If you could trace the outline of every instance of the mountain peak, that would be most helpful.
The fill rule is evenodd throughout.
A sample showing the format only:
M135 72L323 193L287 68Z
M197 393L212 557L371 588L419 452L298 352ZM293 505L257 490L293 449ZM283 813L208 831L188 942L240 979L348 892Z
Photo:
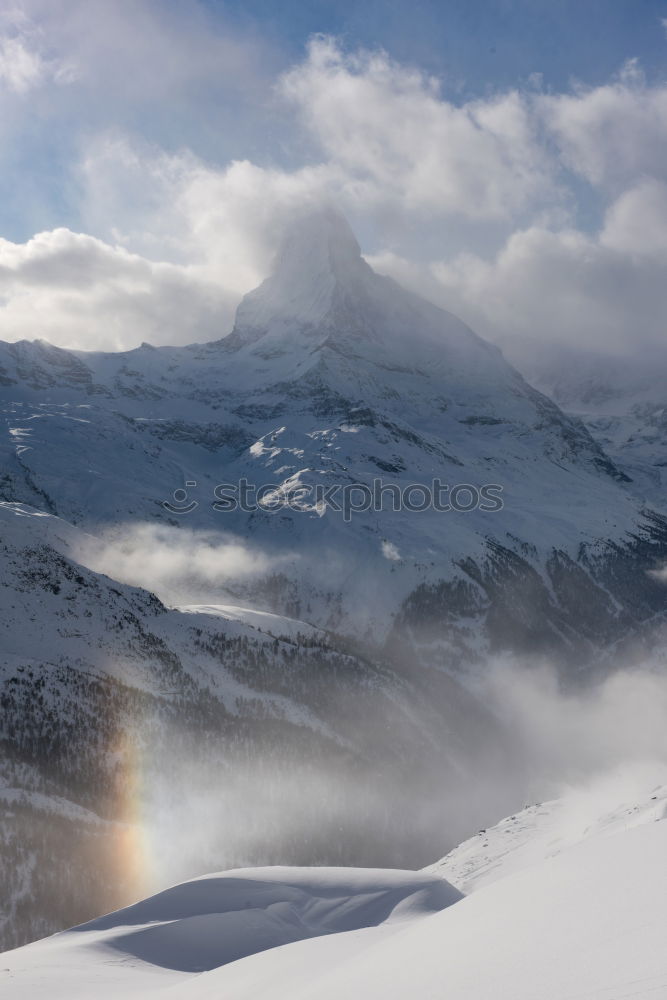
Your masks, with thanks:
M323 206L300 214L292 219L286 230L275 259L273 273L260 286L244 298L237 313L236 328L245 337L275 321L289 323L297 322L301 326L314 326L329 312L336 287L354 285L365 280L373 271L363 259L359 245L347 221L342 214L331 206Z
M286 230L275 260L274 275L280 275L282 280L306 273L312 280L313 271L338 273L341 269L345 271L362 266L361 249L345 217L329 204L300 214L292 220Z

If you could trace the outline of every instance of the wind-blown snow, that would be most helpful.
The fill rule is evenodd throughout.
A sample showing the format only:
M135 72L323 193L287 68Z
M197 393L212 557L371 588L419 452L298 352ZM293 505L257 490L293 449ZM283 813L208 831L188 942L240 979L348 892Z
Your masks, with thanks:
M636 794L637 778L660 772L664 778L664 768L636 765L626 771L621 767L605 777L597 777L584 786L572 789L560 798L528 806L491 827L483 830L460 845L438 862L424 870L449 880L467 895L491 883L561 855L582 842L619 834L632 828L667 819L667 785L661 784L652 787L648 781L643 795ZM618 798L625 780L630 784L625 797Z

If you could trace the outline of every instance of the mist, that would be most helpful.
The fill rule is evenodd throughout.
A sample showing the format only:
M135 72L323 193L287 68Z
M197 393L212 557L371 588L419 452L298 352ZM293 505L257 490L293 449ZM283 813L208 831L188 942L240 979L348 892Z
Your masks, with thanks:
M667 679L662 662L649 663L639 668L618 668L598 683L584 688L563 687L556 670L544 665L534 666L502 661L493 664L479 683L479 695L514 736L518 756L527 760L542 788L550 781L556 794L563 784L589 778L592 774L631 762L651 760L667 763L667 733L664 722L667 705Z
M391 664L395 692L404 685L400 700L379 691L359 703L359 691L345 679L304 675L306 688L290 695L297 706L306 705L311 722L300 726L270 714L235 718L233 730L208 733L189 731L158 715L129 724L121 742L134 748L130 758L141 761L139 816L119 817L139 828L147 857L137 866L143 881L136 895L211 871L265 864L322 864L417 868L434 862L467 837L530 804L564 797L563 822L580 830L623 801L633 801L667 779L667 677L657 659L634 668L620 662L603 678L592 681L585 664L565 681L560 667L528 658L492 657L473 671L447 674L429 670L428 682L421 691L406 644L401 662ZM269 554L232 535L137 523L84 542L75 558L119 581L151 590L170 606L223 600L240 587L265 578L293 556ZM248 678L249 692L260 701L272 691ZM258 632L260 644L273 639ZM281 671L278 656L270 669Z
M667 702L667 678L656 673L657 663L633 670L621 670L585 690L564 690L555 669L506 660L490 662L475 683L476 716L459 717L457 727L431 754L416 753L409 767L386 761L386 719L368 717L365 747L376 747L377 755L353 758L338 747L318 756L296 755L288 740L258 749L257 757L225 763L162 753L147 765L150 771L143 811L144 832L150 847L153 889L212 870L267 864L332 864L418 868L434 862L463 839L530 804L563 797L562 835L581 833L605 812L641 798L667 779L667 733L663 727Z
M229 596L228 588L236 582L245 583L278 569L293 555L271 555L229 533L174 527L149 523L125 524L96 536L88 535L77 541L73 556L84 565L128 585L142 587L153 592L167 605L176 605L212 599L212 595Z
M439 687L431 676L428 699L412 691L410 709L388 716L388 701L379 695L366 701L360 717L355 692L339 680L335 696L328 688L313 715L323 723L321 732L268 720L239 742L178 735L164 719L153 718L125 736L138 749L144 770L140 826L150 848L151 889L212 870L256 864L342 864L419 867L435 861L460 841L528 804L566 796L577 816L595 815L602 799L612 804L643 793L667 776L667 680L658 661L631 668L621 663L596 682L566 683L556 664L496 656L474 670L445 677ZM240 585L263 579L292 556L269 554L232 535L137 523L84 542L76 555L81 562L122 582L151 590L169 605L222 601ZM392 664L397 684L412 683L414 663ZM575 675L586 678L586 666Z

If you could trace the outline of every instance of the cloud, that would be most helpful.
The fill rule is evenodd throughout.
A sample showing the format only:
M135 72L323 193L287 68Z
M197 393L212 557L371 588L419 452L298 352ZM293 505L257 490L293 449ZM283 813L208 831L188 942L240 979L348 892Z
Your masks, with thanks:
M363 199L381 199L404 205L407 210L460 214L476 219L506 219L538 200L557 196L552 166L538 140L528 97L514 90L458 106L442 97L438 81L417 70L398 65L382 52L344 53L336 40L319 36L310 42L306 60L282 76L279 92L296 106L302 121L328 161L348 172Z
M38 54L30 51L19 38L1 38L0 43L0 80L10 89L19 94L25 93L38 83L44 74L44 65Z
M250 150L256 151L263 136L275 125L276 116L269 108L272 82L279 71L277 48L263 41L249 23L246 31L232 26L226 11L213 10L205 0L193 0L187 6L164 0L21 0L19 7L0 10L0 39L6 39L8 47L3 65L13 85L0 77L0 197L4 204L4 237L23 240L41 230L62 226L104 237L101 231L87 229L80 211L79 162L87 147L109 131L154 144L171 154L187 148L208 162L224 164Z
M43 338L62 347L117 350L131 348L144 341L162 343L181 343L218 338L230 331L236 299L195 268L168 263L156 263L90 236L74 233L66 228L38 234L23 245L0 239L0 298L2 335L4 339Z
M145 810L145 834L151 843L157 888L202 871L256 864L312 864L314 854L319 863L420 865L433 862L454 844L529 804L563 796L562 806L551 815L545 852L579 840L614 815L646 801L658 784L664 784L667 764L667 682L650 668L617 672L604 681L584 689L563 690L554 671L540 665L494 661L472 683L480 712L465 710L465 700L447 720L449 753L437 753L419 765L419 778L406 781L404 768L378 760L387 732L386 704L381 700L364 705L364 736L370 749L370 766L331 754L295 759L273 746L271 760L259 755L227 768L200 755L190 760L180 744L169 754L156 719L142 731L149 801ZM417 750L414 742L400 743L404 763ZM328 719L344 730L344 721L330 704ZM414 715L412 737L419 727Z
M169 153L156 144L112 128L87 137L76 174L82 228L96 234L95 238L59 230L4 248L7 261L2 277L0 328L4 340L38 336L72 348L129 348L141 342L182 343L214 338L230 330L235 303L267 275L281 229L297 208L332 196L356 218L379 207L391 213L398 198L405 212L433 210L483 217L507 215L508 206L526 203L547 174L531 135L526 109L517 93L458 109L441 98L434 82L379 55L345 56L332 41L313 41L305 61L282 77L277 91L308 123L323 160L287 169L240 159L218 168L187 149ZM412 123L407 143L395 125L399 114ZM85 53L76 46L76 62L82 81L87 75ZM173 25L159 33L156 44L174 44ZM152 5L143 2L137 9L139 19L151 17ZM115 21L108 27L111 37L121 29ZM76 4L77 18L88 16ZM316 124L325 114L328 127Z
M646 178L624 192L608 209L599 241L603 246L643 258L654 258L658 264L660 259L667 253L667 182L652 178Z
M552 231L535 227L514 233L497 256L489 261L466 254L453 261L433 264L433 274L442 285L451 309L457 311L484 335L501 343L516 336L543 343L578 345L620 353L643 344L659 344L664 337L664 318L667 296L663 278L664 264L650 255L640 258L577 230Z
M33 26L23 10L10 8L0 15L0 93L4 90L22 97L46 82L58 84L72 82L76 75L72 65L66 59L45 56L43 33Z
M661 568L656 570L649 570L648 575L658 580L663 583L667 583L667 565Z
M101 537L88 536L73 554L78 561L97 572L106 574L123 583L147 588L169 604L189 603L200 599L215 604L215 597L225 593L226 586L265 575L283 563L289 556L272 556L229 534L175 528L153 524L128 524Z
M523 125L518 135L528 136L548 161L544 188L526 185L520 173L514 173L521 189L539 195L530 224L520 224L520 200L507 199L512 223L498 247L487 245L439 259L419 260L392 247L369 258L376 267L460 315L484 336L505 345L522 340L621 353L664 344L667 297L664 281L667 222L667 86L647 82L637 62L631 59L611 82L592 88L575 87L568 94L524 94L517 99ZM596 189L595 198L570 185L571 200L563 198L558 215L554 192L567 183L570 170ZM589 216L588 225L577 224L577 197ZM591 225L589 203L600 205L600 223ZM492 157L488 165L495 174L499 168ZM369 125L371 149L383 150L373 146L374 130ZM499 106L508 103L508 95L496 99ZM541 158L533 152L531 161L538 166ZM463 164L467 153L456 152ZM402 119L394 106L394 121ZM441 159L447 171L446 152Z
M213 167L187 151L171 155L144 143L132 142L116 134L108 134L90 144L80 168L84 216L91 226L141 253L203 267L210 276L240 296L258 284L268 272L281 229L295 210L317 201L336 188L337 172L326 166L308 166L289 171L273 167L263 167L246 160L234 160L222 169Z
M195 0L185 9L156 0L110 3L105 0L22 0L21 5L0 16L10 41L17 43L42 70L51 67L54 75L65 74L78 84L77 97L81 111L89 112L97 101L102 112L133 115L141 108L169 97L180 102L189 97L191 113L203 86L209 94L231 86L238 92L264 78L263 63L271 65L268 49L258 37L232 30L228 23L216 23L205 3ZM171 107L175 115L184 111L184 107Z
M295 212L345 186L335 170L323 165L290 171L261 167L249 161L234 161L222 170L211 167L188 151L171 155L142 141L134 143L115 133L98 137L88 148L78 170L82 196L81 211L95 237L63 228L41 233L22 244L0 239L0 338L7 340L39 337L68 348L125 350L146 341L158 344L183 344L219 338L231 330L237 302L267 275L284 227Z
M483 336L513 349L514 344L561 345L617 354L664 345L667 295L664 277L667 255L667 183L647 178L611 202L598 232L592 234L573 227L554 230L538 225L514 231L494 256L467 253L419 267L399 255L386 252L370 259L376 268L461 316Z
M625 184L634 183L644 174L667 179L667 84L648 85L638 61L628 60L616 79L604 85L589 89L577 89L574 93L544 96L538 101L538 110L557 145L560 157L565 165L595 186L610 187L616 191Z
M640 669L615 671L599 683L583 689L576 687L564 690L555 672L544 666L529 664L522 666L508 662L496 662L480 681L480 695L488 706L502 718L504 727L515 736L517 759L524 759L542 785L543 795L550 781L562 785L620 765L652 760L667 763L667 733L663 724L667 707L667 680L658 667L648 664Z
M662 277L667 229L667 86L649 84L634 61L605 85L546 95L533 85L458 103L445 95L438 81L379 52L347 52L332 38L315 37L301 61L269 80L275 58L261 68L262 43L215 29L201 4L186 20L155 0L138 1L129 20L107 4L47 4L32 0L11 38L28 39L38 56L35 81L48 64L74 67L71 88L32 88L51 104L39 107L44 121L55 122L66 112L81 131L65 188L75 201L81 235L62 228L2 247L4 262L0 275L0 338L43 337L63 346L119 349L142 342L181 343L218 338L229 330L237 301L267 275L282 226L296 210L325 198L335 200L350 217L377 266L459 314L483 335L502 344L516 337L618 351L661 342L666 301ZM234 106L233 144L244 145L248 155L230 157L203 122L219 95L221 116ZM175 150L158 127L158 108L174 114L178 134L194 141ZM258 143L257 133L269 114L277 123ZM217 150L214 158L196 151L196 145ZM123 73L119 71L116 52L123 51ZM214 66L225 63L218 80Z

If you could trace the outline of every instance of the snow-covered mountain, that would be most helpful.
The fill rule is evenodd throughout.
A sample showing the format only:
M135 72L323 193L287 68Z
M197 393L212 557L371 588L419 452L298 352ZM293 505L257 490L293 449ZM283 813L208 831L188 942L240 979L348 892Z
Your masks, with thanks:
M280 573L195 600L255 607L375 641L428 645L430 662L449 668L499 649L547 653L575 663L591 657L602 647L637 639L664 608L664 589L646 571L659 566L667 553L667 531L656 496L649 505L643 491L614 463L581 423L534 389L490 346L455 318L371 271L345 221L328 209L300 220L286 239L272 276L241 302L233 332L217 342L183 348L142 348L121 354L70 353L37 341L0 346L1 395L5 425L2 446L2 488L5 499L26 502L94 531L103 526L154 521L236 533L281 560ZM269 507L229 511L229 490L214 493L218 485L242 481L271 489ZM412 483L431 489L436 478L445 489L439 501L465 509L424 509L424 491L404 493ZM379 508L344 514L344 488L354 507L379 485L389 487Z
M525 344L516 356L527 377L566 411L577 415L587 426L591 434L652 504L663 506L667 494L667 352L663 350L639 350L631 356L617 356L571 349L531 349Z
M172 855L146 890L211 867L267 862L421 864L489 814L520 802L522 775L508 775L503 730L468 681L494 651L547 654L579 671L663 641L665 585L652 573L667 557L667 521L576 417L568 416L460 321L371 271L345 221L328 210L298 220L285 242L272 276L242 301L232 334L210 344L103 354L65 351L37 341L0 345L0 535L1 861L10 889L1 903L3 942L15 944L128 901L137 890L136 865L119 876L118 843L137 830L173 844ZM449 807L474 774L486 776L486 799L469 804L465 824ZM268 504L230 510L230 489L242 481L270 489ZM149 821L138 823L125 796L139 781ZM388 491L379 509L347 510L379 485ZM442 509L418 509L437 478ZM229 572L217 566L231 552Z
M96 997L180 996L184 1000L232 996L238 1000L266 996L296 1000L361 997L373 1000L426 999L448 996L476 1000L564 1000L571 997L667 997L664 939L667 932L667 887L664 858L667 841L667 792L664 784L608 809L580 794L526 809L485 831L426 872L338 869L268 868L224 872L179 885L137 905L2 956L0 982L7 1000L37 1000L49 996L88 997L93 982ZM465 896L451 882L466 885Z

